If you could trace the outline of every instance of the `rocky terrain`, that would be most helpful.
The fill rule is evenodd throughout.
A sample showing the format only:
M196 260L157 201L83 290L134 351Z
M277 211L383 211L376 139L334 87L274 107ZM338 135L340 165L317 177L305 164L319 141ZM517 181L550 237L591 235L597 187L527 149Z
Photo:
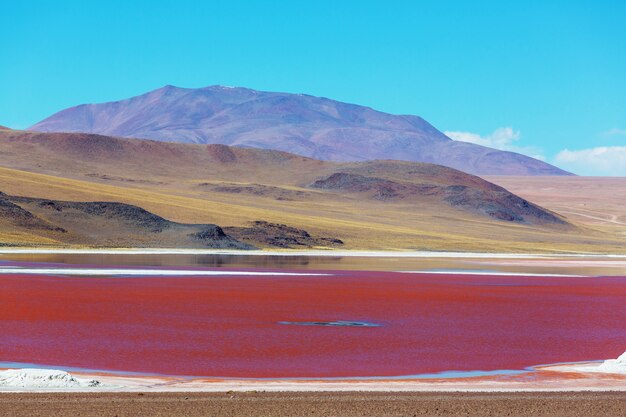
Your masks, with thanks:
M111 202L74 202L11 196L0 192L0 222L6 228L17 230L25 230L53 237L62 242L97 246L138 247L184 247L230 249L255 249L257 245L265 247L288 248L300 248L340 246L344 243L340 239L325 237L313 237L307 231L282 224L269 223L265 221L255 221L243 227L228 227L224 229L214 224L184 224L170 221L134 205Z
M225 229L228 234L242 241L263 246L282 248L301 248L324 247L340 247L344 244L340 239L328 237L311 236L307 231L282 224L270 223L263 221L254 221L243 227L228 227Z
M326 178L315 181L310 187L346 193L361 193L370 198L383 201L421 199L421 200L442 201L452 206L504 221L560 225L567 225L566 221L560 216L525 200L509 192L503 188L486 182L480 187L472 187L468 185L442 185L435 183L424 183L418 184L407 182L399 182L382 178L364 176L358 174L338 172L333 174Z
M233 183L214 184L208 183L202 183L198 185L203 191L219 193L238 194L244 194L261 197L271 197L277 200L291 200L300 199L308 197L313 197L313 194L302 190L296 190L273 186L269 186L261 184L254 184L244 185Z
M337 161L358 161L388 159L435 163L480 175L570 175L566 172L541 161L519 154L452 140L420 117L412 115L392 115L366 107L308 95L257 91L252 89L217 86L195 89L166 86L151 92L129 99L106 103L81 105L63 110L32 126L30 130L44 132L79 132L148 139L170 142L233 145L285 151L317 159ZM220 158L226 163L230 157L224 148L213 148L224 153Z
M254 246L240 242L226 234L219 226L211 224L183 224L170 221L136 206L112 202L73 202L10 196L0 192L0 215L5 226L51 236L64 243L103 246L164 247L201 247L227 249L253 249Z

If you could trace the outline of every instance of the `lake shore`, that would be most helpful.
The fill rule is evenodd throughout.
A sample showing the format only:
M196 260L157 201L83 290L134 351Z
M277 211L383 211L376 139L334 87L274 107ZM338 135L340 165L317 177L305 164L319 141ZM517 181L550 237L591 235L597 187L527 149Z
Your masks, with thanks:
M301 256L381 257L434 258L461 258L514 259L557 258L609 258L626 259L626 254L600 253L547 252L537 253L503 252L470 252L448 251L372 250L303 249L261 250L196 249L156 248L59 248L37 247L0 247L0 255L23 254L67 254L142 255L234 255L261 256Z
M511 374L503 372L469 377L381 378L311 379L258 379L216 378L166 376L97 372L71 372L71 376L81 381L99 381L96 386L37 387L30 386L20 387L0 386L0 392L203 392L207 393L260 391L267 392L464 392L604 392L615 391L626 392L626 373L602 373L598 368L601 362L584 362L571 364L558 364L538 366L526 371Z

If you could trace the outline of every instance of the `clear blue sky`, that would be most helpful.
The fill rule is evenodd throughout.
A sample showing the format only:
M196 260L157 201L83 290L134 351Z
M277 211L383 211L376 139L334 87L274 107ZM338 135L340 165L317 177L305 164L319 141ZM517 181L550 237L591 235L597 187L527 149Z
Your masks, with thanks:
M3 19L0 25L0 124L23 129L59 110L76 104L124 99L169 84L190 88L218 84L318 95L366 105L388 112L421 115L443 131L461 132L456 137L493 143L556 161L555 155L566 148L572 151L602 147L618 152L624 147L624 172L626 176L626 1L364 1L156 1L0 1ZM559 164L568 167L561 153Z

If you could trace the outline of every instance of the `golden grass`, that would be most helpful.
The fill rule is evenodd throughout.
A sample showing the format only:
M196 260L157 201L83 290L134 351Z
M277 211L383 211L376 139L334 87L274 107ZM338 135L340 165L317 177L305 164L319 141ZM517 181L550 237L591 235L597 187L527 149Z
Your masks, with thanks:
M56 246L61 245L61 242L41 235L33 234L21 231L14 231L5 226L0 226L1 229L0 234L0 242L12 245L52 245Z
M589 229L565 233L537 227L495 221L491 219L468 215L455 209L438 206L434 209L427 204L408 204L362 201L330 193L320 193L319 198L302 201L280 201L273 198L253 195L206 192L197 187L198 182L209 182L196 179L182 179L166 184L155 184L102 179L75 175L71 178L0 167L0 191L14 195L76 201L116 201L137 205L173 221L192 223L214 223L224 226L239 226L255 219L283 223L325 236L333 236L344 240L347 249L412 249L435 250L542 252L551 251L582 252L624 252L618 238ZM0 234L0 241L34 243L33 236L7 235L7 241ZM312 192L289 184L289 189ZM221 181L211 180L219 186Z

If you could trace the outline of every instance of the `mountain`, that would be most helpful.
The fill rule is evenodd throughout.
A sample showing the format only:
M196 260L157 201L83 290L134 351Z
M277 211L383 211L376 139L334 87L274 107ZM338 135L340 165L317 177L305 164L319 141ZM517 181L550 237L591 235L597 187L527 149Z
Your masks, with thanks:
M172 142L207 144L221 144L279 150L322 160L341 161L360 161L380 159L404 160L439 164L479 175L569 175L565 171L538 160L516 153L497 150L469 143L453 141L420 117L411 115L392 115L366 107L308 95L256 91L251 89L217 86L195 89L168 86L130 99L106 103L80 105L59 112L32 126L30 130L44 132L80 132Z

